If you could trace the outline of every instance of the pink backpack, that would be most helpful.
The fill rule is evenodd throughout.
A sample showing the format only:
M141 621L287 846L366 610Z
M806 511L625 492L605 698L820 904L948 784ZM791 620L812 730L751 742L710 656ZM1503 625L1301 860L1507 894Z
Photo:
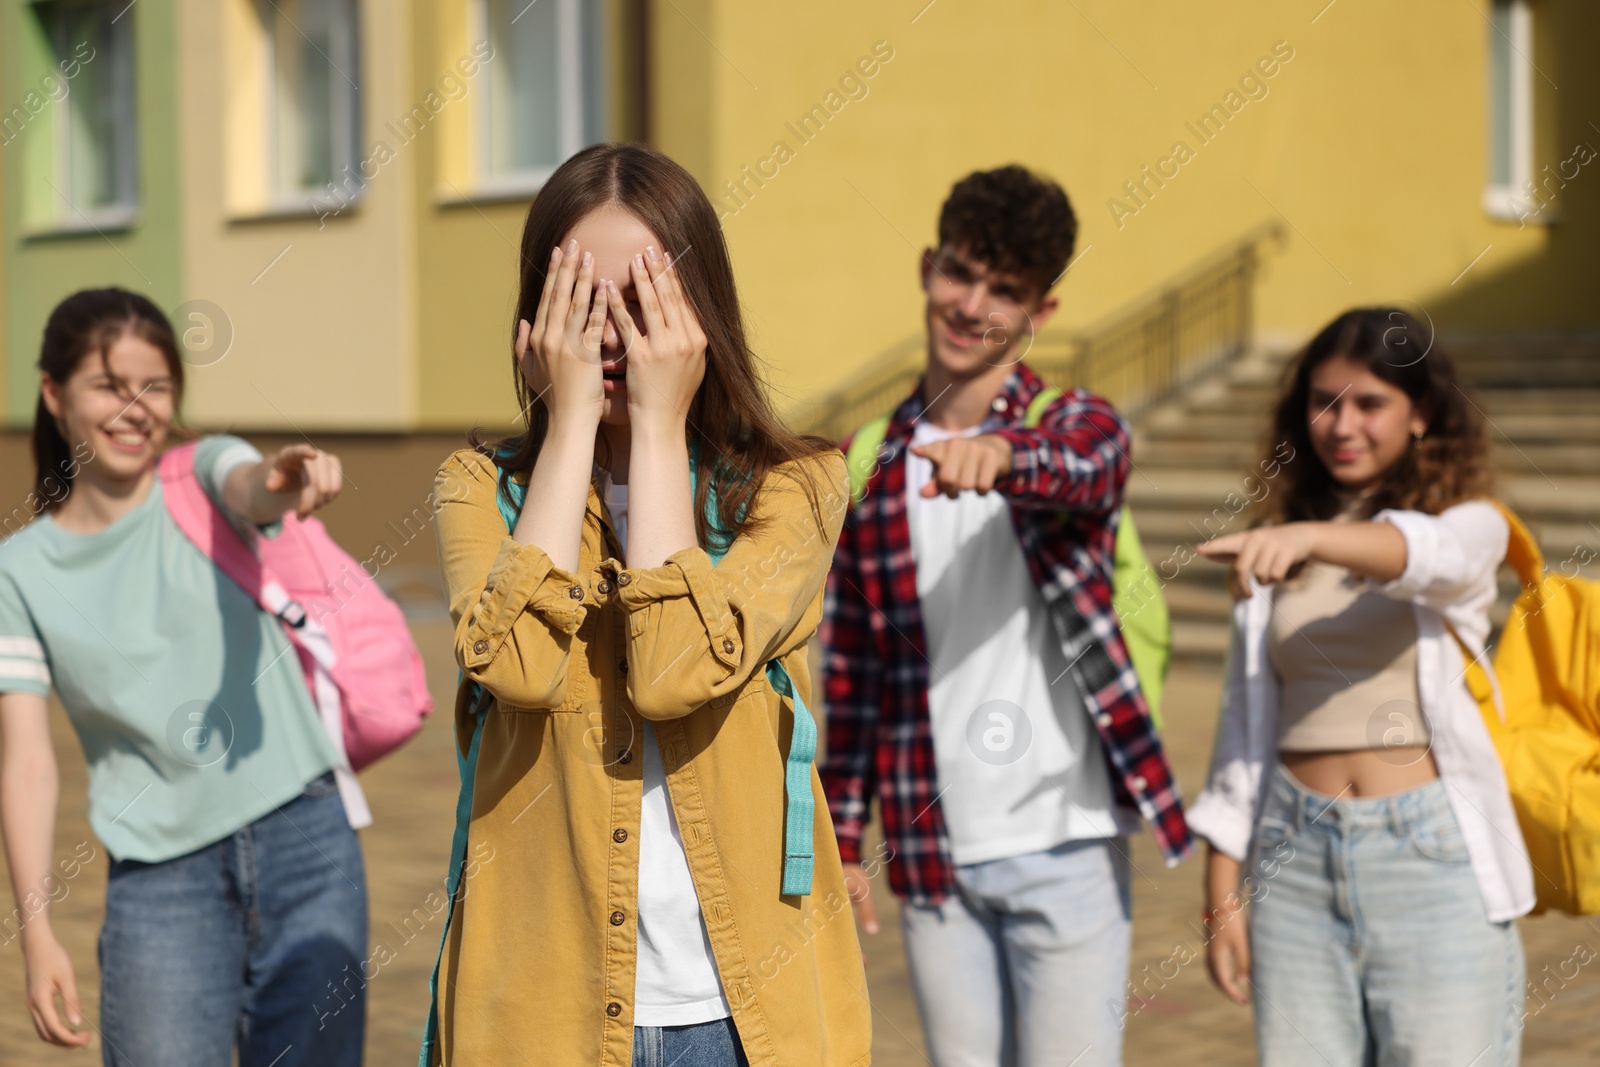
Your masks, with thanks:
M199 484L194 471L194 441L165 451L158 466L167 511L183 533L221 570L281 623L299 658L319 713L346 765L335 769L352 826L368 825L371 818L353 773L403 744L418 731L432 707L421 658L399 608L365 572L361 565L335 543L319 520L286 514L278 536L257 538L253 551Z

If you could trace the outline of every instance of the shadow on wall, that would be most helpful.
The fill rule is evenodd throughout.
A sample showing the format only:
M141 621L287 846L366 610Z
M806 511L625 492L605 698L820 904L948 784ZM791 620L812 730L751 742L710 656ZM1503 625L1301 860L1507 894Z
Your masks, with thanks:
M1531 168L1538 198L1532 198L1527 219L1502 224L1508 238L1520 226L1544 228L1545 248L1532 258L1502 267L1495 260L1509 257L1509 245L1492 239L1486 248L1466 250L1462 275L1452 284L1422 301L1440 327L1454 332L1479 330L1547 332L1600 330L1600 309L1593 298L1595 250L1600 241L1600 75L1592 58L1595 15L1588 5L1570 1L1540 4L1537 18L1546 21L1536 38L1534 82L1534 156Z

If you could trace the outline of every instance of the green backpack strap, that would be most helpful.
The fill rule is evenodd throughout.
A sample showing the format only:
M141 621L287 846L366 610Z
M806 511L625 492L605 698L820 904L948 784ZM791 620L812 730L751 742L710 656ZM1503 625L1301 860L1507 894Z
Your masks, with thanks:
M1125 505L1120 514L1113 563L1113 602L1136 675L1157 729L1163 727L1159 709L1171 653L1170 619L1158 579L1139 538L1130 509ZM846 454L852 503L859 503L881 457L879 453L891 418L885 414L863 425L853 436ZM1042 388L1028 404L1022 424L1028 428L1038 427L1047 409L1064 394L1058 387Z
M1161 592L1161 585L1142 546L1130 509L1125 505L1121 510L1114 551L1112 587L1112 601L1131 661L1157 729L1161 729L1160 705L1171 654L1171 637L1169 613ZM1039 392L1028 405L1023 425L1030 428L1038 426L1047 408L1064 394L1059 388L1047 387Z
M846 457L852 503L859 503L865 493L867 485L880 459L879 452L885 438L891 417L886 413L862 425L852 436ZM1036 427L1046 408L1062 395L1062 390L1048 386L1037 394L1027 408L1024 425L1028 427Z
M1163 726L1160 709L1165 680L1170 661L1172 643L1169 614L1161 589L1161 584L1143 548L1129 508L1125 505L1121 512L1114 554L1112 603L1134 668L1155 726L1159 731Z
M852 504L858 504L865 494L867 484L875 470L879 459L878 453L886 435L890 420L890 415L883 415L865 424L856 431L846 452L846 457L851 499Z
M1029 428L1034 428L1038 426L1046 409L1063 395L1063 391L1055 387L1047 387L1040 390L1030 402L1026 410L1024 418L1024 427Z

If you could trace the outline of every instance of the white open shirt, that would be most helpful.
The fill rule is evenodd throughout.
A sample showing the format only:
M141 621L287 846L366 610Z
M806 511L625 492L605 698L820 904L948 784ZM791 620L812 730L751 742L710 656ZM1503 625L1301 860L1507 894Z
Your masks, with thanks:
M1389 583L1370 583L1378 591L1415 605L1419 699L1432 733L1432 751L1465 842L1490 922L1508 921L1529 912L1535 903L1532 870L1500 763L1479 708L1464 681L1466 664L1452 630L1494 676L1484 652L1490 628L1488 613L1496 598L1496 572L1507 548L1508 526L1497 508L1485 500L1460 503L1435 516L1413 511L1382 510L1373 519L1395 525L1407 542L1405 572ZM1218 728L1208 783L1187 814L1189 827L1225 854L1246 863L1277 754L1279 684L1265 652L1274 589L1252 584L1253 595L1236 603Z

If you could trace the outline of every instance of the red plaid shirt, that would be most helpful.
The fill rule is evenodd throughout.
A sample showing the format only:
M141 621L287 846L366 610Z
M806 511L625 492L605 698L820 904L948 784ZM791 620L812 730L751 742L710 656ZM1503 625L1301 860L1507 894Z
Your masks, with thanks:
M846 518L828 581L823 624L823 689L827 712L827 752L820 769L844 862L861 862L861 835L875 794L890 854L890 885L896 894L918 903L937 902L953 890L953 865L938 795L928 696L930 672L907 515L905 450L923 408L921 384L893 413L865 496ZM1135 808L1150 823L1170 866L1185 857L1193 847L1181 800L1135 675L1110 600L1116 523L1130 464L1128 426L1106 401L1078 388L1051 403L1036 429L1022 426L1028 404L1045 384L1020 363L1004 384L981 431L1004 437L1013 447L1012 471L994 487L1010 499L1012 525L1100 739L1117 803Z

